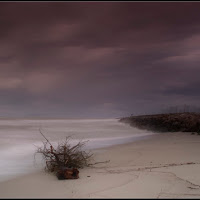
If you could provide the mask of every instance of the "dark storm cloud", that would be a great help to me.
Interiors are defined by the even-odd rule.
[[[184,86],[178,86],[180,87],[176,86],[178,87],[168,88],[168,89],[164,91],[164,93],[169,95],[174,94],[178,94],[182,95],[186,96],[184,95],[195,97],[197,96],[198,98],[200,95],[200,89],[199,84],[200,86],[200,81],[192,84],[189,84],[183,87]]]
[[[199,103],[198,75],[200,71],[199,64],[200,44],[200,16],[199,12],[200,4],[196,2],[149,2],[24,2],[1,2],[0,7],[0,71],[0,107],[2,115],[25,116],[55,116],[78,117],[111,117],[137,113],[159,111],[163,105],[173,105],[182,103],[195,104]]]

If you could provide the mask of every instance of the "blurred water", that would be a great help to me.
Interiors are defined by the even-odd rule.
[[[54,144],[65,139],[67,135],[72,137],[71,141],[72,145],[81,140],[85,141],[88,140],[85,146],[86,149],[93,149],[107,147],[112,145],[130,142],[152,135],[153,133],[131,127],[127,124],[121,123],[116,119],[88,119],[70,120],[66,119],[48,120],[35,120],[25,119],[5,120],[0,120],[0,181],[8,180],[12,178],[44,167],[44,163],[38,154],[35,161],[34,154],[37,148],[36,146],[42,146],[42,141],[45,141],[39,131],[39,127],[43,134]]]

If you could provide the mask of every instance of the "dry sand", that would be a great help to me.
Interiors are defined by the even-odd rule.
[[[110,160],[110,163],[99,164],[92,168],[87,168],[80,170],[80,178],[76,180],[57,180],[57,177],[42,171],[36,173],[30,174],[0,183],[0,198],[200,198],[200,136],[187,133],[161,133],[153,136],[149,139],[144,140],[122,145],[118,145],[101,150],[95,151],[95,161],[101,161]]]

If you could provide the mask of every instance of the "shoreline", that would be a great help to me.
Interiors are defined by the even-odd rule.
[[[200,198],[200,147],[199,149],[200,137],[197,135],[192,135],[189,133],[176,132],[178,133],[168,133],[156,134],[145,140],[141,140],[126,144],[120,144],[100,149],[95,150],[94,162],[110,160],[110,163],[102,163],[92,167],[80,169],[80,178],[75,180],[57,180],[57,176],[40,171],[26,175],[21,176],[11,180],[5,181],[0,183],[0,198]]]
[[[112,148],[116,146],[122,146],[127,144],[134,143],[141,140],[147,140],[153,136],[151,135],[159,134],[157,133],[151,133],[153,134],[141,135],[142,136],[127,138],[130,140],[128,141],[124,141],[120,143],[116,143],[108,145],[107,147],[107,145],[100,147],[86,149],[89,151],[96,153],[103,152],[110,148]],[[34,167],[32,170],[25,172],[21,172],[14,175],[9,176],[11,177],[4,178],[4,180],[0,180],[0,183],[8,181],[12,181],[14,179],[26,176],[30,174],[33,174],[38,172],[43,171],[45,164],[46,163],[42,162],[43,168],[42,167],[38,167],[37,161],[33,161],[35,166],[35,170]]]

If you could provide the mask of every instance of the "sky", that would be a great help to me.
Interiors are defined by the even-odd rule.
[[[200,101],[200,2],[0,2],[0,117],[40,117],[93,118],[113,118],[131,115],[144,114],[160,112],[164,108],[183,104],[198,106]]]

